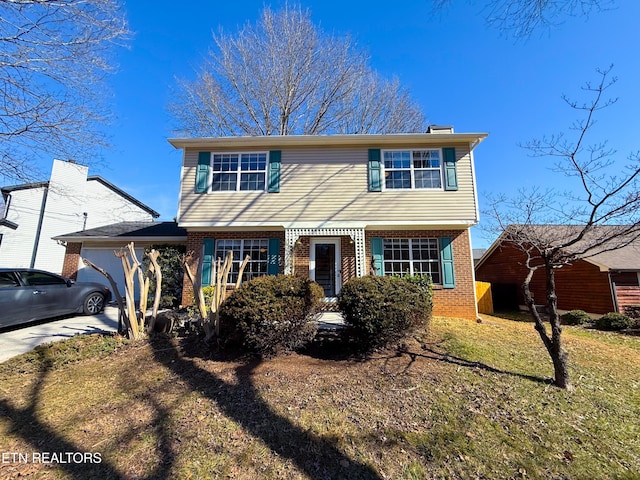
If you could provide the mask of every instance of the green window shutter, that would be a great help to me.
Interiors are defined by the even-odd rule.
[[[211,156],[210,152],[199,152],[198,157],[198,163],[196,173],[196,185],[195,189],[196,193],[206,193],[208,190],[209,173],[210,167]]]
[[[211,238],[207,238],[203,240],[203,259],[201,277],[201,283],[203,287],[211,285],[213,271],[215,250],[214,251],[215,240]]]
[[[375,237],[371,238],[371,242],[372,266],[375,271],[375,275],[380,276],[384,276],[383,250],[383,238]]]
[[[458,190],[457,178],[456,165],[456,157],[455,148],[451,147],[443,148],[443,155],[444,159],[443,163],[444,169],[444,179],[445,181],[444,190],[449,191],[454,191]]]
[[[268,187],[267,191],[270,193],[276,193],[280,192],[280,182],[281,160],[281,151],[269,151],[268,175],[267,173],[268,181]]]
[[[440,256],[442,267],[442,284],[444,288],[455,288],[454,265],[452,239],[449,237],[440,237]]]
[[[368,160],[369,158],[368,167],[369,191],[378,192],[382,191],[381,157],[381,153],[380,149],[369,149],[368,154]]]
[[[268,245],[268,254],[267,275],[278,275],[280,272],[280,238],[269,238]]]

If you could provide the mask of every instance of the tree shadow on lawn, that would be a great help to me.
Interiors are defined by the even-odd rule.
[[[192,360],[193,352],[182,355],[169,339],[157,337],[151,341],[156,360],[182,378],[192,390],[199,393],[217,403],[223,413],[238,424],[246,431],[263,442],[277,455],[291,460],[302,471],[314,480],[354,479],[377,479],[381,478],[371,467],[352,460],[336,446],[334,441],[304,430],[293,424],[290,420],[273,410],[269,404],[263,400],[252,379],[255,370],[262,362],[258,359],[250,359],[243,362],[234,370],[238,382],[234,384],[226,382],[210,372],[200,367]]]
[[[387,360],[405,355],[409,356],[409,362],[403,370],[403,374],[408,371],[418,358],[428,359],[472,369],[478,369],[497,374],[518,377],[538,383],[553,384],[553,379],[502,370],[496,368],[478,361],[473,361],[441,351],[436,350],[437,343],[425,343],[414,336],[421,350],[429,353],[422,353],[414,352],[405,344],[391,351],[390,356],[388,351],[382,353],[382,357],[357,352],[353,345],[338,335],[333,335],[328,339],[316,340],[298,353],[322,360],[339,360],[362,361],[374,360],[382,358]]]
[[[464,358],[453,355],[446,352],[440,352],[428,344],[421,343],[421,349],[425,352],[430,353],[421,353],[413,352],[406,348],[399,348],[396,355],[408,355],[411,361],[404,370],[408,370],[415,361],[419,357],[473,369],[479,369],[487,372],[504,375],[522,378],[533,382],[545,384],[552,384],[554,379],[501,370],[481,362],[468,360]]]
[[[19,452],[27,455],[30,464],[47,462],[33,462],[32,453],[44,453],[62,455],[62,461],[52,461],[50,466],[60,469],[68,474],[70,478],[82,480],[89,478],[97,478],[106,480],[127,478],[127,475],[119,471],[105,456],[101,455],[100,463],[84,462],[78,462],[67,459],[67,454],[72,454],[69,458],[73,459],[74,452],[89,453],[101,453],[97,449],[83,445],[76,444],[66,439],[51,426],[46,424],[40,417],[38,413],[38,406],[42,399],[41,392],[45,384],[46,379],[51,370],[51,361],[47,357],[46,349],[39,352],[40,371],[39,376],[33,387],[29,404],[22,408],[13,406],[5,399],[0,399],[0,415],[11,423],[10,431],[20,437],[32,447],[32,452]],[[173,463],[174,455],[167,441],[158,441],[159,449],[158,453],[159,465],[147,476],[138,478],[165,479],[171,478],[170,471]],[[162,439],[167,428],[170,413],[161,408],[157,403],[152,402],[157,412],[152,422],[157,427],[158,437]],[[7,471],[14,470],[19,477],[21,469],[30,466],[15,462],[1,465]]]

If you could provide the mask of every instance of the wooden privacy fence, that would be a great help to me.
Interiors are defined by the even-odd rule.
[[[478,312],[481,313],[490,314],[494,313],[493,306],[492,296],[491,291],[491,284],[487,282],[476,281],[475,284],[476,296],[477,300]]]

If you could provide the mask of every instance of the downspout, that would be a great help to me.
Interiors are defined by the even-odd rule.
[[[608,271],[608,276],[611,292],[611,296],[613,303],[614,310],[615,312],[619,312],[619,307],[615,285],[615,284],[612,280],[611,271]]]
[[[32,254],[30,265],[30,268],[34,268],[41,234],[42,227],[44,219],[46,205],[48,193],[48,186],[45,186],[42,200],[38,222]]]

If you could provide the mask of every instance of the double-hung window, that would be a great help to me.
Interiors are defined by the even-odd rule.
[[[211,191],[264,191],[266,182],[267,160],[267,152],[257,152],[255,153],[214,153],[212,156],[212,168]]]
[[[268,258],[268,239],[247,239],[245,240],[217,240],[216,245],[214,258],[223,260],[227,257],[227,252],[231,251],[233,255],[232,259],[233,261],[231,271],[228,279],[229,283],[237,283],[240,266],[246,256],[249,255],[250,259],[243,272],[243,281],[247,281],[259,276],[267,274]]]
[[[440,149],[422,149],[418,150],[383,150],[384,182],[386,189],[438,189],[442,188],[442,162]]]
[[[396,275],[400,276],[409,275],[430,275],[433,283],[438,284],[442,283],[441,277],[440,256],[440,251],[438,239],[434,238],[425,238],[397,239],[382,239],[383,251],[384,275]]]

